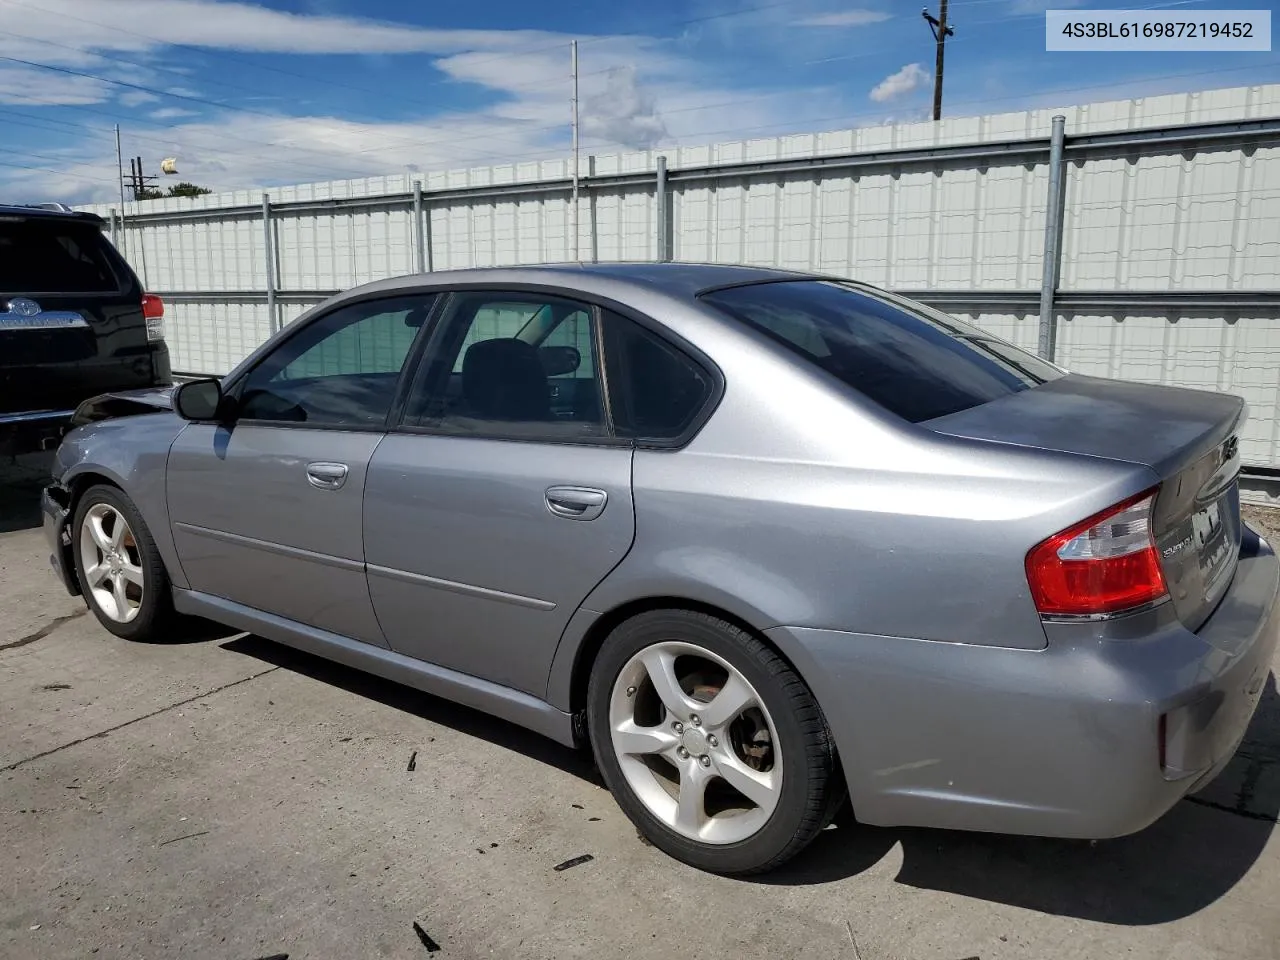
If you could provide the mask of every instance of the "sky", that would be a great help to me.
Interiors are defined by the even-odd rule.
[[[157,173],[162,157],[178,158],[179,179],[222,190],[565,157],[570,150],[570,40],[579,40],[581,152],[585,155],[923,120],[931,114],[935,46],[918,0],[646,0],[640,4],[605,0],[472,0],[463,4],[438,0],[0,0],[0,201],[118,201],[114,125],[120,124],[125,158],[141,154],[148,173]],[[944,117],[1280,81],[1280,53],[1045,53],[1044,10],[1049,7],[1266,8],[1262,0],[1110,0],[951,0],[949,17],[957,32],[946,44]]]

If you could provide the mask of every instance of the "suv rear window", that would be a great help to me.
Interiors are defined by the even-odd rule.
[[[704,293],[702,299],[770,338],[903,419],[918,423],[957,412],[1062,376],[1061,370],[1018,348],[944,314],[899,298],[875,296],[860,288],[834,281],[786,281],[746,285]]]
[[[47,218],[0,220],[0,294],[71,293],[117,291],[121,283],[111,268],[100,231],[95,226]]]

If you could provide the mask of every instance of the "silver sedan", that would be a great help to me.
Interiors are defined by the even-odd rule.
[[[1237,483],[1243,403],[1233,396],[1076,376],[930,308],[855,282],[751,268],[678,264],[605,264],[425,274],[365,285],[313,308],[221,379],[88,401],[60,449],[43,506],[55,569],[113,634],[142,641],[173,637],[183,614],[215,620],[492,713],[569,745],[589,746],[620,806],[655,845],[687,863],[724,874],[769,870],[806,847],[847,800],[859,822],[1099,838],[1138,831],[1213,777],[1233,755],[1259,699],[1277,640],[1277,556],[1240,518]]]

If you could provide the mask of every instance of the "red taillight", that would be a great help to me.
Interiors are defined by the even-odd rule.
[[[164,305],[162,299],[155,294],[145,293],[142,298],[142,307],[144,318],[149,319],[159,319],[164,317]]]
[[[1156,491],[1150,489],[1049,538],[1031,550],[1026,559],[1026,573],[1035,605],[1042,615],[1084,616],[1117,613],[1167,596],[1167,589],[1151,529],[1151,511]]]

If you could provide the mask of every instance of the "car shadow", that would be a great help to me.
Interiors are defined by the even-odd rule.
[[[1241,748],[1224,772],[1208,788],[1180,803],[1156,823],[1138,834],[1097,843],[916,828],[880,828],[857,824],[847,809],[806,851],[777,870],[740,882],[787,886],[832,883],[873,868],[900,844],[902,864],[894,881],[910,886],[986,900],[1051,914],[1120,925],[1158,924],[1192,915],[1227,894],[1257,861],[1280,816],[1280,697],[1272,675]],[[603,787],[588,750],[575,751],[489,715],[252,635],[243,635],[221,643],[223,648],[300,674],[530,757]]]
[[[49,481],[54,452],[45,452],[10,457],[0,453],[0,534],[39,528],[42,524],[40,501],[42,489]]]
[[[429,721],[525,755],[598,786],[604,787],[589,751],[572,749],[509,722],[463,705],[329,661],[249,633],[221,642],[223,649],[263,661]]]

